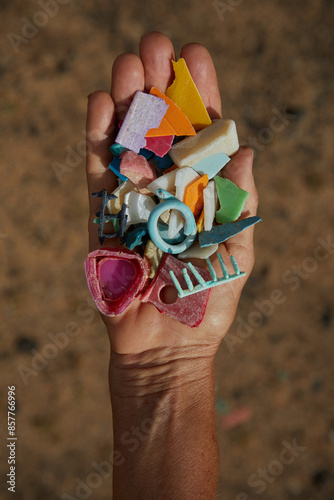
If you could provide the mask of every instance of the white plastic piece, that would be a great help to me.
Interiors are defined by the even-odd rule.
[[[109,200],[107,205],[109,213],[112,214],[117,214],[121,209],[126,194],[135,189],[135,185],[129,180],[123,182],[114,190],[112,194],[114,194],[118,198]]]
[[[182,168],[187,166],[191,167],[203,159],[216,153],[222,152],[229,156],[235,154],[239,148],[239,144],[235,122],[231,120],[213,120],[213,124],[201,130],[194,136],[188,137],[177,143],[170,149],[169,154],[175,164]]]
[[[184,168],[176,170],[175,183],[175,197],[179,200],[183,202],[186,187],[201,176],[191,168]],[[168,235],[169,238],[174,238],[180,230],[184,225],[184,220],[178,211],[172,210],[169,222]]]
[[[216,189],[214,181],[209,181],[203,192],[204,204],[204,230],[209,232],[212,228],[213,222],[215,218],[218,202],[218,198]]]
[[[197,241],[193,243],[193,245],[186,250],[180,254],[178,256],[179,259],[185,259],[192,258],[205,259],[209,257],[213,254],[218,250],[218,244],[214,244],[207,247],[203,248],[200,246],[198,241]],[[207,251],[202,251],[205,250]]]
[[[151,192],[155,194],[156,194],[157,190],[159,189],[163,189],[173,194],[175,193],[175,180],[177,169],[160,176],[149,184],[147,185],[147,189]]]
[[[128,206],[125,212],[128,217],[126,228],[127,228],[131,225],[140,223],[147,222],[151,212],[155,207],[156,205],[152,198],[149,196],[138,193],[134,191],[125,194],[124,201]]]

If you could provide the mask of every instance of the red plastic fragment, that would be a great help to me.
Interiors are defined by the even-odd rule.
[[[148,137],[146,137],[146,144],[145,148],[155,153],[157,156],[162,157],[167,154],[170,149],[173,142],[174,136],[172,135],[170,136]]]
[[[147,260],[142,258],[138,253],[122,247],[109,248],[99,249],[89,254],[85,263],[85,269],[88,286],[94,300],[100,312],[108,316],[116,316],[124,313],[144,288],[147,283],[148,279],[149,266]]]
[[[183,274],[182,269],[187,267],[188,273],[192,280],[194,285],[198,284],[191,272],[189,267],[183,262],[169,254],[166,254],[160,265],[156,275],[151,284],[145,293],[141,298],[141,302],[150,302],[154,304],[161,313],[165,313],[184,324],[193,327],[199,326],[204,317],[211,290],[211,288],[186,297],[178,298],[173,304],[165,304],[160,298],[161,291],[165,286],[174,285],[169,273],[170,270],[174,271],[176,277],[184,290],[187,286]],[[211,280],[210,273],[204,269],[196,267],[201,276],[206,280]]]

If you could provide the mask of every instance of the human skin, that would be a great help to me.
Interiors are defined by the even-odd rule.
[[[252,226],[218,247],[229,270],[229,254],[233,255],[247,276],[212,289],[204,320],[198,328],[191,328],[158,311],[154,305],[136,300],[125,313],[117,317],[103,317],[110,340],[110,391],[113,414],[115,460],[113,478],[113,500],[120,500],[174,500],[215,499],[219,465],[219,456],[214,423],[214,357],[220,343],[232,324],[242,289],[254,265],[253,231]],[[87,116],[87,176],[90,212],[89,223],[89,251],[101,248],[94,219],[100,204],[98,199],[90,195],[104,188],[110,193],[117,187],[117,181],[108,166],[111,161],[109,147],[114,141],[119,120],[124,117],[136,90],[149,91],[153,85],[164,92],[173,80],[171,59],[176,59],[172,42],[164,34],[153,32],[142,37],[139,49],[140,56],[128,53],[117,56],[112,68],[111,94],[99,90],[89,96]],[[221,118],[221,103],[214,64],[208,51],[201,44],[189,43],[182,48],[180,56],[184,58],[211,118]],[[250,193],[241,217],[257,215],[257,194],[252,173],[253,151],[243,146],[222,171],[222,175]],[[116,246],[120,243],[116,240],[105,240],[103,247]],[[211,258],[216,271],[220,269],[217,259]],[[194,265],[203,266],[205,261],[193,259]]]

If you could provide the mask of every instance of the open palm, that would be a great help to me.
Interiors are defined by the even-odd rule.
[[[87,123],[87,177],[90,209],[89,226],[89,250],[93,251],[101,247],[98,238],[97,226],[93,222],[100,203],[99,198],[94,198],[90,195],[105,188],[110,194],[117,186],[117,180],[108,167],[111,159],[109,147],[114,141],[116,134],[116,124],[124,117],[136,90],[149,91],[153,85],[164,93],[174,78],[171,61],[175,56],[172,43],[164,34],[154,32],[143,36],[140,45],[140,57],[133,54],[122,54],[115,60],[112,71],[111,95],[100,90],[91,95],[88,102]],[[152,303],[141,303],[138,298],[123,315],[116,317],[102,317],[107,327],[113,351],[120,354],[136,354],[162,347],[178,348],[201,345],[212,346],[215,350],[232,323],[243,286],[252,269],[254,261],[253,240],[253,228],[251,227],[219,246],[219,251],[228,267],[230,253],[235,256],[241,270],[246,272],[246,277],[231,282],[212,289],[204,320],[198,328],[190,328],[165,314],[161,314]],[[182,48],[180,56],[184,58],[211,118],[221,118],[221,102],[214,65],[208,51],[201,45],[191,42]],[[249,194],[242,216],[255,216],[257,208],[257,196],[252,173],[253,154],[251,149],[242,147],[222,172],[223,177],[228,178]],[[105,240],[104,247],[116,246],[118,240]],[[192,259],[193,265],[206,266],[205,261]],[[220,269],[216,258],[210,258],[218,274]]]

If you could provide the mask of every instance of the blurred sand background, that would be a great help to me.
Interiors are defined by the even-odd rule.
[[[255,229],[256,267],[247,284],[228,342],[223,342],[217,357],[217,429],[221,451],[221,471],[217,498],[227,500],[334,500],[333,326],[334,322],[333,294],[334,238],[333,179],[334,175],[333,126],[334,107],[333,94],[334,71],[333,58],[334,1],[326,0],[229,0],[218,2],[195,0],[165,1],[103,0],[63,1],[55,15],[40,17],[41,7],[37,1],[14,2],[0,1],[1,34],[0,68],[1,82],[1,224],[0,228],[1,302],[1,435],[6,438],[6,385],[17,385],[17,494],[9,494],[5,483],[8,470],[6,440],[1,440],[1,497],[23,500],[53,500],[77,497],[78,480],[92,485],[85,498],[110,500],[111,477],[93,476],[95,462],[107,461],[112,449],[111,415],[107,384],[108,344],[104,327],[89,298],[82,266],[87,253],[86,232],[87,198],[85,182],[83,144],[87,95],[97,89],[109,90],[111,64],[120,51],[136,52],[140,38],[147,31],[160,30],[172,38],[178,55],[182,45],[193,40],[204,44],[212,53],[220,83],[224,117],[235,119],[241,142],[252,143],[256,150],[255,173],[260,199],[259,215],[264,219]],[[279,457],[286,443],[294,444],[304,448],[290,464],[280,465]],[[24,19],[42,24],[31,37],[11,42],[7,33],[23,36]],[[244,422],[229,428],[227,419],[241,408],[246,410]],[[68,331],[67,344],[57,348],[53,335]],[[55,161],[69,168],[60,181],[54,170]],[[284,113],[284,119],[274,132],[271,126],[274,113]],[[40,361],[39,369],[29,373],[42,351],[52,359]],[[268,471],[261,488],[258,481],[258,468]],[[67,152],[77,151],[70,164]]]

